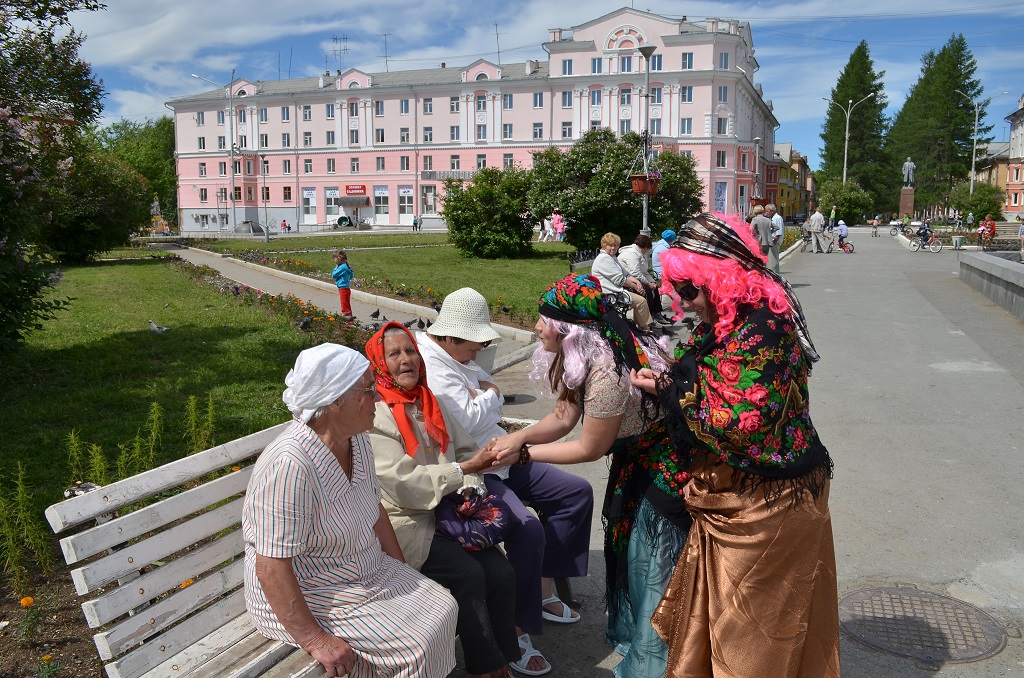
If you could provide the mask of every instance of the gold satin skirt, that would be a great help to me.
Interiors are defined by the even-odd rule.
[[[669,646],[668,678],[836,678],[840,677],[838,601],[834,547],[828,500],[828,480],[816,501],[808,490],[788,487],[767,507],[762,487],[746,495],[735,492],[733,468],[717,460],[696,473],[686,504],[695,521],[665,594],[652,619],[652,624]],[[797,493],[803,493],[799,505],[795,501]]]

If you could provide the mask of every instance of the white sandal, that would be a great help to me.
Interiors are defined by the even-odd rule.
[[[518,635],[518,642],[520,649],[524,651],[518,662],[510,662],[510,666],[516,671],[525,675],[532,676],[537,676],[544,675],[550,672],[552,668],[550,664],[542,654],[533,647],[529,634]],[[531,659],[535,657],[540,657],[547,664],[546,668],[537,670],[527,668]]]
[[[580,621],[580,616],[572,616],[572,609],[557,597],[557,596],[553,596],[542,601],[542,619],[556,623],[571,624]],[[562,604],[562,611],[561,615],[557,615],[546,610],[544,606],[556,603]]]

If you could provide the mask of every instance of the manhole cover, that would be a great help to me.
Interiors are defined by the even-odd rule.
[[[975,661],[995,655],[1002,650],[1006,642],[1005,628],[988,614],[964,602],[948,597],[909,588],[895,587],[870,589],[850,593],[839,602],[840,626],[854,638],[879,650],[916,659],[928,664]]]

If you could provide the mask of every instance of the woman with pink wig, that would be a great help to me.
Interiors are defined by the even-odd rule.
[[[645,368],[631,373],[632,384],[658,395],[672,441],[685,463],[687,508],[693,520],[688,541],[651,623],[669,645],[667,676],[692,678],[718,676],[772,676],[778,678],[839,677],[838,611],[835,557],[828,501],[832,462],[810,419],[807,379],[811,364],[818,359],[806,327],[801,308],[787,281],[769,269],[747,224],[728,224],[706,213],[687,223],[661,258],[664,290],[677,295],[676,305],[700,317],[687,346],[677,349],[677,362],[667,371]]]

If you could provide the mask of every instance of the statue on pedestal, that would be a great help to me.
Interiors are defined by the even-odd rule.
[[[910,157],[908,157],[902,168],[903,174],[904,187],[912,187],[914,183],[914,174],[916,167],[915,163],[913,163]]]

